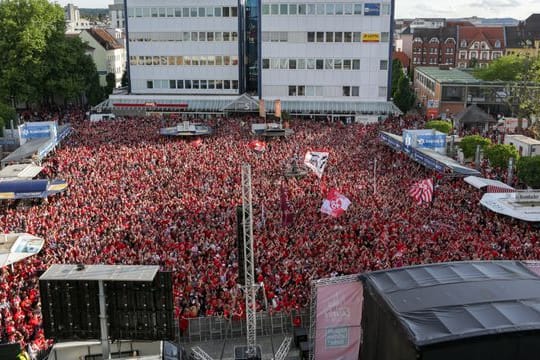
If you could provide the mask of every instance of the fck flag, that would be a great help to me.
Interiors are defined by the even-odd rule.
[[[304,161],[305,166],[314,171],[317,176],[321,178],[327,163],[329,155],[329,153],[327,152],[308,151],[305,156]]]
[[[344,213],[348,208],[351,203],[349,199],[345,195],[341,194],[335,189],[331,189],[328,193],[326,197],[323,201],[320,211],[333,217],[338,217]]]
[[[256,140],[251,140],[253,141],[249,142],[248,147],[252,150],[258,152],[264,152],[266,149],[266,144],[264,141]]]
[[[432,201],[433,193],[434,188],[432,179],[425,179],[420,181],[413,184],[409,191],[410,196],[414,198],[419,205],[425,202],[428,203]]]

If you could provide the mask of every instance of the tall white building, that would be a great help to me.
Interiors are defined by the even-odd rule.
[[[264,99],[269,110],[273,109],[273,100],[281,99],[284,110],[294,113],[301,113],[293,106],[302,107],[304,113],[313,113],[310,108],[317,108],[321,112],[376,113],[399,111],[388,101],[391,64],[391,27],[393,15],[393,0],[385,0],[362,2],[354,1],[312,0],[308,2],[268,0],[188,0],[180,2],[173,0],[124,0],[127,14],[126,28],[129,60],[130,98],[111,99],[119,103],[129,103],[134,98],[155,108],[160,102],[169,104],[176,100],[185,104],[192,97],[210,96],[225,102],[246,93],[256,98]],[[319,103],[324,101],[328,109],[321,109]]]
[[[109,11],[110,23],[111,28],[124,29],[125,27],[125,19],[124,4],[124,0],[114,0],[114,3],[108,6]]]

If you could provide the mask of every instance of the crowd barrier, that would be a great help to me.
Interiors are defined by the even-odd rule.
[[[246,337],[246,319],[233,319],[216,316],[189,318],[186,332],[180,332],[180,343],[193,342],[199,342],[215,340],[222,340]],[[299,312],[285,313],[282,312],[270,314],[266,312],[258,312],[256,318],[257,324],[256,328],[257,332],[257,336],[263,336],[287,334],[292,334],[295,325],[293,321],[296,317],[300,317],[300,326],[305,327],[309,327],[309,310],[304,310]]]

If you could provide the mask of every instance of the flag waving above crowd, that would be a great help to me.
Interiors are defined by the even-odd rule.
[[[432,179],[425,179],[420,181],[413,184],[409,191],[409,193],[416,201],[419,205],[425,202],[427,203],[432,201],[433,193],[434,188]]]
[[[328,193],[326,197],[323,201],[320,211],[333,217],[338,217],[344,213],[347,210],[351,203],[349,199],[345,195],[341,194],[335,189],[331,189]]]
[[[310,169],[315,172],[318,177],[321,178],[327,163],[329,154],[330,153],[326,152],[308,151],[305,156],[304,160],[304,164]]]
[[[248,147],[252,150],[258,152],[264,152],[266,149],[266,144],[264,141],[258,140],[251,140],[253,141],[249,142]]]

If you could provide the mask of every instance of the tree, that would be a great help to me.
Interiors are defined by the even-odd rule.
[[[510,158],[514,158],[514,160],[518,160],[519,154],[515,147],[511,145],[507,144],[493,144],[485,148],[485,154],[488,159],[491,166],[502,169],[506,169]]]
[[[477,145],[480,145],[484,150],[486,146],[491,145],[491,140],[487,138],[482,137],[478,135],[471,135],[463,137],[459,144],[459,145],[463,151],[464,156],[467,158],[474,156],[476,152]]]
[[[433,121],[428,121],[425,125],[426,130],[427,129],[434,129],[438,131],[442,132],[446,134],[449,134],[452,129],[452,125],[450,122],[442,120],[431,120]]]
[[[0,64],[0,97],[7,101],[12,99],[17,102],[35,101],[41,97],[36,87],[44,81],[43,55],[46,51],[49,42],[55,35],[64,33],[65,26],[63,9],[57,4],[52,4],[45,0],[5,0],[0,3]]]
[[[397,90],[393,96],[394,102],[399,108],[404,114],[411,109],[414,105],[416,97],[410,86],[408,77],[403,76],[399,81]]]
[[[116,77],[114,73],[107,73],[106,78],[106,85],[104,89],[105,95],[107,96],[111,94],[112,94],[113,90],[116,86]]]
[[[405,76],[403,70],[402,64],[398,59],[394,59],[392,62],[392,82],[391,87],[392,85],[391,93],[393,98],[398,88],[398,86],[399,80]]]
[[[5,125],[10,126],[11,120],[16,120],[16,116],[17,116],[15,109],[11,106],[0,102],[0,133],[4,126]]]
[[[472,58],[469,62],[467,67],[471,69],[474,69],[478,67],[478,59],[476,58]]]
[[[127,87],[129,84],[129,79],[127,75],[127,71],[124,71],[123,76],[122,74],[121,85],[123,87]]]
[[[518,160],[517,165],[517,174],[520,181],[531,187],[536,189],[540,188],[540,156],[535,156],[531,157],[522,157]]]
[[[527,58],[521,57],[514,55],[507,55],[499,58],[491,62],[489,66],[485,68],[477,68],[473,71],[474,76],[486,81],[516,81],[520,75],[526,72],[528,64]]]

